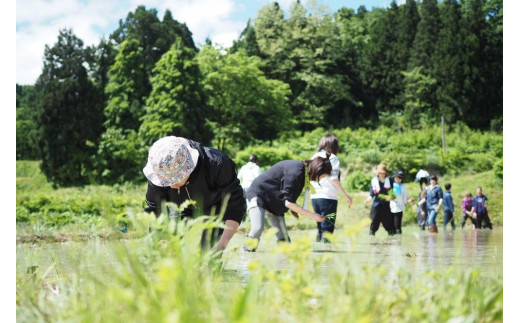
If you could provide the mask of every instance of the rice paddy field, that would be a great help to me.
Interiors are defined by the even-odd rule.
[[[137,200],[144,194],[144,187],[92,187],[80,189],[54,190],[39,183],[40,200],[30,200],[47,208],[45,214],[21,213],[17,226],[16,263],[16,313],[18,322],[353,322],[503,322],[503,241],[501,193],[486,180],[487,174],[478,175],[449,179],[461,186],[474,187],[471,177],[487,184],[484,190],[495,204],[490,206],[494,230],[475,230],[469,226],[444,231],[441,224],[437,234],[419,231],[411,209],[405,215],[403,234],[389,237],[381,227],[374,238],[368,235],[368,209],[362,204],[367,192],[353,192],[354,204],[350,209],[340,199],[337,228],[327,244],[315,241],[315,224],[311,220],[287,218],[292,243],[276,243],[275,229],[269,228],[263,233],[257,252],[242,252],[250,222],[244,221],[224,253],[199,249],[202,230],[221,225],[199,218],[188,223],[171,221],[166,217],[156,218],[143,212]],[[22,176],[17,179],[17,221],[19,209],[27,205],[30,185]],[[93,218],[83,213],[81,221],[70,222],[81,205],[85,210],[91,207],[80,196],[105,206],[95,209],[102,214]],[[72,203],[77,209],[56,211],[50,207],[54,203]],[[130,206],[117,211],[107,212],[113,207],[116,194],[118,203]],[[50,225],[52,219],[64,221],[61,225]],[[120,232],[123,225],[129,229],[127,233]]]

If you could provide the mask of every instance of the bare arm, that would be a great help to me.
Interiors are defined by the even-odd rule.
[[[352,205],[353,201],[352,199],[343,188],[341,185],[341,184],[338,179],[332,179],[332,183],[336,188],[336,189],[344,195],[348,202],[348,206],[350,207]]]
[[[225,223],[226,229],[224,229],[223,233],[220,239],[217,244],[217,249],[220,250],[224,250],[233,236],[237,230],[239,226],[239,223],[233,220],[226,220]]]
[[[290,202],[287,201],[285,204],[290,210],[295,212],[301,215],[303,215],[311,218],[318,222],[322,222],[326,219],[319,214],[306,210],[298,205],[298,204]]]

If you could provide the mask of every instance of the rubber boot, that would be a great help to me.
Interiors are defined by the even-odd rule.
[[[396,234],[402,234],[402,230],[400,229],[396,229]]]
[[[437,226],[435,225],[430,225],[429,228],[429,232],[432,233],[438,233]]]
[[[375,236],[375,231],[371,230],[369,232],[370,237],[371,236]]]

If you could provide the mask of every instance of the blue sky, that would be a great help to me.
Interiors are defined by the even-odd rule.
[[[158,15],[161,20],[165,9],[171,9],[174,19],[186,24],[192,33],[196,44],[202,44],[206,38],[212,39],[213,43],[226,47],[231,45],[245,27],[249,18],[256,18],[261,7],[273,1],[263,0],[150,0],[146,1],[128,0],[16,0],[16,84],[33,84],[42,70],[44,48],[46,44],[51,46],[56,42],[59,29],[69,28],[88,45],[97,44],[102,36],[108,36],[117,26],[119,20],[125,18],[128,12],[134,11],[137,6],[142,4],[149,8],[154,8],[158,10]],[[301,0],[302,4],[309,10],[313,4],[326,5],[332,13],[343,7],[356,9],[361,5],[365,5],[369,11],[374,7],[387,7],[392,0],[371,0],[367,1],[355,0],[346,1],[332,0],[317,0],[313,1]],[[280,0],[278,2],[286,14],[294,0]]]

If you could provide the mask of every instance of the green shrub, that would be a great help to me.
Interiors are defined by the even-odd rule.
[[[369,189],[370,185],[371,178],[374,176],[370,174],[370,173],[358,171],[354,171],[347,176],[346,180],[347,190],[365,191]]]
[[[493,166],[493,173],[495,177],[501,180],[503,179],[503,160],[501,159],[495,162]]]
[[[259,159],[260,165],[263,169],[268,168],[278,162],[283,160],[300,159],[292,151],[287,148],[283,147],[276,147],[254,146],[244,148],[246,149],[239,151],[233,159],[237,165],[239,167],[247,163],[251,154],[256,154]]]

